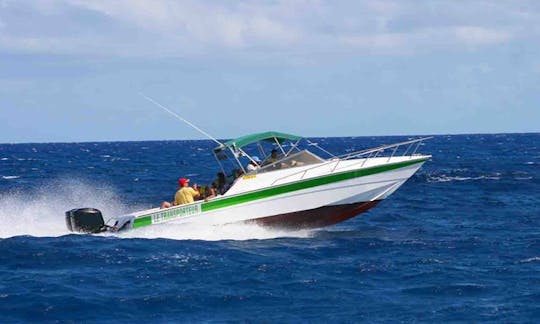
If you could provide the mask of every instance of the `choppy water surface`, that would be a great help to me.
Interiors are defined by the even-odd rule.
[[[177,177],[185,175],[200,183],[209,183],[216,171],[216,164],[211,155],[212,143],[207,141],[183,141],[0,145],[0,322],[57,321],[95,322],[246,321],[307,321],[316,322],[341,321],[423,322],[444,321],[535,322],[540,313],[540,134],[496,134],[486,135],[437,136],[420,148],[435,157],[391,197],[361,217],[322,230],[292,232],[274,231],[254,226],[234,225],[214,228],[160,225],[114,236],[68,235],[63,218],[64,211],[75,207],[92,206],[112,215],[156,206],[175,192]],[[318,138],[317,141],[336,154],[407,139],[403,137]]]

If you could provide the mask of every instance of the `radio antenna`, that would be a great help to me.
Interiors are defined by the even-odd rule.
[[[155,105],[161,108],[167,112],[181,121],[187,124],[202,134],[215,142],[220,145],[224,145],[222,143],[212,136],[189,121],[179,115],[173,111],[162,105],[153,99],[143,94],[144,93],[139,93],[141,96]]]

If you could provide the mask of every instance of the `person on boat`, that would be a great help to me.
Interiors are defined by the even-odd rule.
[[[277,149],[273,149],[271,152],[271,155],[264,161],[264,165],[269,165],[274,163],[278,161],[278,153]]]
[[[226,178],[225,174],[223,172],[219,172],[218,171],[216,180],[213,183],[213,187],[215,188],[216,194],[222,195],[229,189],[229,185]]]
[[[244,171],[241,169],[235,169],[234,172],[234,179],[233,181],[242,176],[243,174],[244,176]]]
[[[161,208],[168,208],[172,206],[176,206],[184,204],[192,203],[200,194],[198,191],[197,183],[192,187],[189,186],[190,179],[182,178],[178,181],[179,189],[174,196],[174,200],[172,204],[169,202],[165,201],[161,204]]]
[[[257,170],[261,167],[259,166],[261,161],[260,160],[257,156],[253,156],[252,160],[250,160],[250,161],[246,168],[248,172],[252,172]]]
[[[214,181],[208,188],[207,194],[204,199],[205,202],[209,200],[218,196],[217,189],[217,183]]]
[[[209,186],[205,185],[201,186],[197,186],[197,191],[198,191],[200,195],[194,200],[206,200],[206,199],[210,194],[211,196],[211,189]]]
[[[271,152],[270,160],[269,158],[270,163],[274,163],[277,162],[278,158],[278,153],[277,149],[273,149]]]
[[[213,198],[217,197],[218,195],[222,195],[228,190],[230,186],[227,181],[227,179],[224,173],[222,172],[217,172],[217,177],[208,188],[208,193],[204,199],[206,201]]]

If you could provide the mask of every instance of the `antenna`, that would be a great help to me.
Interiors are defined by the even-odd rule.
[[[178,119],[187,124],[199,132],[215,142],[220,145],[224,145],[212,136],[189,121],[180,116],[176,113],[173,111],[162,105],[156,101],[140,92],[139,95],[140,95],[147,100],[166,111],[167,112]]]

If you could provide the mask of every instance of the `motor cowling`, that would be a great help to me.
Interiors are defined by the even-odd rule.
[[[98,233],[106,231],[107,227],[104,222],[102,214],[100,210],[93,208],[81,208],[69,210],[65,212],[66,220],[66,225],[69,231],[75,232],[86,233]]]

